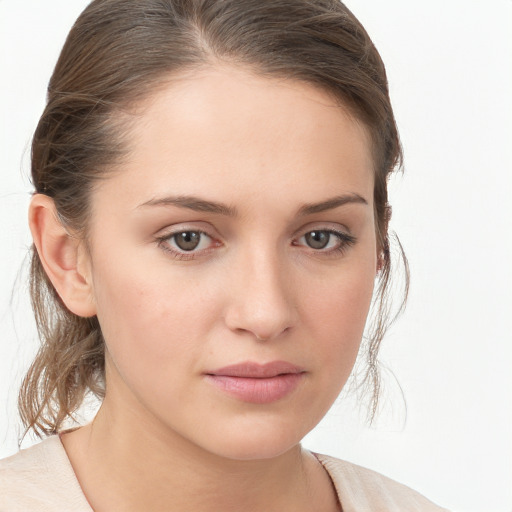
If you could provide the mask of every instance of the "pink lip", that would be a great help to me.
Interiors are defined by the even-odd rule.
[[[294,365],[283,361],[276,361],[265,364],[246,362],[225,367],[212,371],[206,372],[205,378],[219,389],[245,402],[261,404],[274,402],[290,394],[299,384],[306,371]]]

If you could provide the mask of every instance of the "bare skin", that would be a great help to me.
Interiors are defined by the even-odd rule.
[[[31,207],[31,229],[45,269],[68,308],[79,316],[97,315],[106,342],[106,397],[93,423],[62,435],[62,440],[84,493],[95,512],[214,512],[341,511],[329,476],[315,457],[301,448],[300,441],[320,421],[339,394],[353,368],[371,300],[378,260],[373,209],[373,171],[370,144],[365,129],[325,93],[307,84],[257,77],[243,69],[221,67],[202,71],[160,89],[142,107],[130,133],[130,156],[120,169],[98,184],[92,195],[88,247],[68,234],[57,221],[49,197],[35,195]],[[281,395],[253,380],[246,390],[234,395],[218,384],[217,370],[235,364],[266,365],[286,361],[300,370],[294,384]],[[197,237],[197,247],[182,249],[176,236]],[[256,400],[250,391],[252,384],[261,391]]]
[[[148,432],[144,439],[119,439],[104,446],[110,436],[102,431],[105,427],[101,413],[93,423],[60,437],[69,456],[83,490],[94,512],[148,510],[156,512],[180,511],[185,512],[238,512],[242,510],[249,512],[293,510],[299,512],[337,512],[341,511],[331,480],[316,458],[298,445],[285,454],[269,461],[235,461],[212,456],[207,458],[185,442],[181,450],[176,449],[176,438],[171,449],[169,443]],[[153,468],[157,463],[160,471],[155,472]],[[118,467],[117,471],[111,472],[111,467]],[[130,452],[126,453],[126,446],[130,446]],[[121,470],[130,467],[129,473]],[[155,461],[154,453],[159,455]]]

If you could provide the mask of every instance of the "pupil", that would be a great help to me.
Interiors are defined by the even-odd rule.
[[[329,241],[330,235],[328,232],[322,231],[313,231],[306,234],[305,237],[307,244],[311,247],[317,249],[322,249],[326,247]]]
[[[176,245],[182,250],[186,251],[190,251],[195,249],[199,245],[200,239],[200,234],[197,232],[183,232],[176,235],[175,236]]]

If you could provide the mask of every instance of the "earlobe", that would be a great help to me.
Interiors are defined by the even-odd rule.
[[[42,194],[35,194],[31,201],[29,209],[29,224],[35,246],[45,271],[60,297],[68,309],[75,314],[82,317],[94,316],[96,312],[93,296],[92,282],[88,270],[90,266],[83,261],[85,257],[83,243],[77,238],[72,236],[61,222],[57,214],[54,202],[50,197]]]

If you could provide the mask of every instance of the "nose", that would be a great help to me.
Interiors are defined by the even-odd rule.
[[[293,327],[295,320],[296,310],[294,306],[292,284],[289,273],[286,268],[286,262],[280,260],[276,252],[260,250],[250,256],[240,257],[240,261],[236,266],[236,272],[232,272],[229,289],[229,299],[225,313],[225,322],[229,329],[239,334],[249,335],[260,341],[266,341],[278,338]]]

